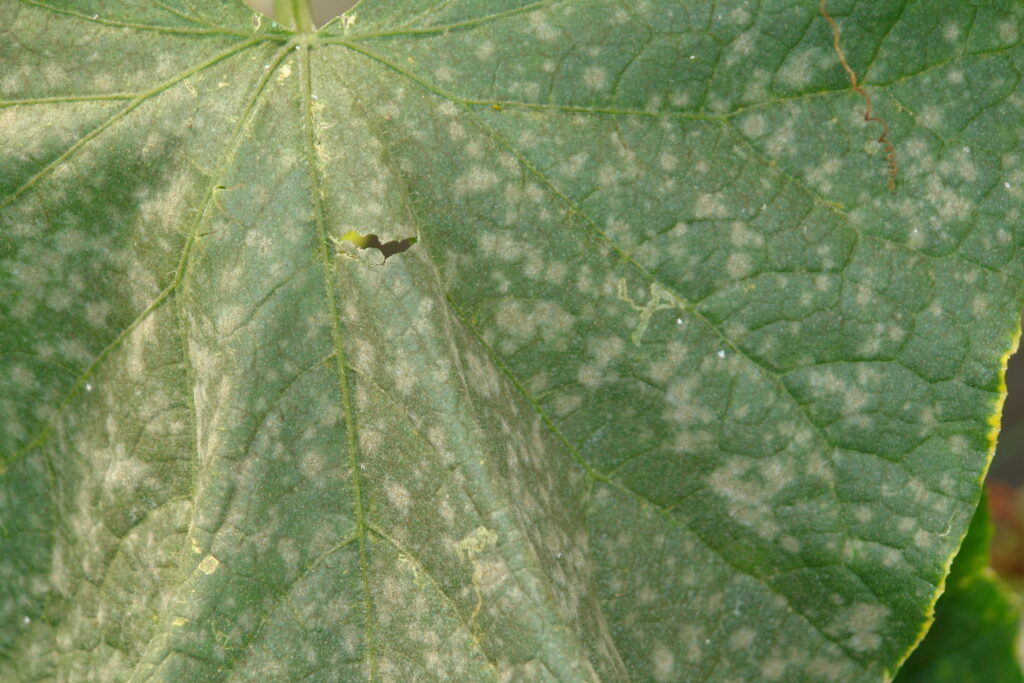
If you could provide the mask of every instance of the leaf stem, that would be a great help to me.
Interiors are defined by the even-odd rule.
[[[274,12],[275,18],[279,23],[287,28],[303,33],[312,33],[314,29],[310,4],[310,0],[274,0]]]

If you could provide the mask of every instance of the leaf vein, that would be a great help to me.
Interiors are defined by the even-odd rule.
[[[177,28],[104,19],[100,17],[53,6],[41,0],[19,0],[24,4],[56,14],[74,17],[95,24],[119,28],[124,28],[170,34],[199,35],[221,35],[230,36],[253,37],[252,32],[234,31],[224,28],[203,29]]]
[[[70,159],[87,144],[151,98],[161,94],[177,83],[226,59],[239,54],[258,43],[258,39],[251,39],[238,43],[204,62],[192,66],[133,98],[125,107],[119,110],[77,141],[60,155],[46,165],[19,187],[0,201],[0,210],[9,205],[40,181]]]
[[[342,325],[335,292],[337,271],[333,264],[333,251],[327,229],[321,195],[321,182],[316,161],[311,79],[310,44],[302,44],[300,64],[302,72],[300,80],[301,96],[303,104],[303,122],[305,157],[309,179],[311,201],[319,244],[319,256],[322,265],[326,302],[330,321],[336,373],[345,425],[346,446],[351,477],[355,520],[359,551],[359,561],[363,592],[365,653],[369,681],[376,678],[376,661],[372,595],[369,588],[370,584],[366,513],[364,507],[361,476],[355,430],[355,418],[350,393]]]

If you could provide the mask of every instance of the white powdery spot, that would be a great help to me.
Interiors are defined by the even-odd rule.
[[[827,160],[821,164],[813,167],[804,173],[808,182],[817,187],[824,192],[829,192],[832,188],[832,182],[840,169],[840,164],[839,160],[833,158]]]
[[[729,639],[729,648],[732,650],[745,650],[753,644],[757,634],[752,628],[746,627],[742,627],[735,632]]]
[[[108,317],[112,310],[108,301],[91,301],[86,303],[84,307],[87,322],[93,327],[102,328],[106,326]]]
[[[603,67],[597,66],[590,66],[585,69],[583,73],[583,82],[590,88],[595,90],[603,88],[607,85],[607,71]]]
[[[492,171],[483,167],[475,166],[467,173],[457,179],[453,188],[456,196],[462,196],[468,193],[472,193],[485,191],[495,186],[498,181],[497,175]]]
[[[301,458],[299,465],[299,469],[306,478],[311,481],[319,481],[325,476],[327,467],[327,459],[320,451],[315,449],[306,452]]]
[[[34,375],[30,370],[19,364],[13,366],[10,370],[10,377],[18,385],[23,388],[34,388],[38,386]]]
[[[1012,21],[1007,21],[999,24],[997,28],[1000,41],[1004,44],[1013,44],[1017,42],[1019,35],[1018,29],[1016,23]]]
[[[721,218],[728,216],[728,210],[723,202],[720,194],[709,194],[705,193],[698,196],[695,208],[695,214],[697,218]]]
[[[776,658],[770,658],[764,662],[761,668],[761,673],[763,680],[770,681],[776,681],[782,679],[788,664],[783,660]]]
[[[389,500],[394,507],[397,508],[402,515],[407,515],[411,504],[411,497],[408,490],[404,486],[393,482],[388,484],[386,491]]]
[[[941,108],[933,105],[929,105],[922,108],[918,117],[918,121],[927,128],[934,129],[942,127],[943,123],[943,113]]]
[[[666,392],[667,405],[664,414],[665,419],[673,422],[682,427],[688,426],[697,423],[708,423],[715,419],[715,414],[702,399],[699,383],[694,376],[684,376],[674,379],[668,386]]]
[[[729,55],[727,58],[728,63],[734,63],[753,54],[755,47],[755,33],[748,31],[740,34],[735,38],[729,49]]]
[[[655,647],[652,653],[652,668],[655,679],[659,681],[667,681],[676,680],[674,656],[671,650],[660,641]]]
[[[880,633],[891,611],[887,606],[862,603],[857,603],[839,612],[835,624],[839,631],[849,634],[846,643],[852,649],[858,651],[865,651],[877,649],[883,640]]]
[[[769,502],[781,489],[788,479],[786,469],[781,462],[775,461],[760,464],[753,471],[748,464],[738,461],[731,461],[716,469],[708,478],[708,484],[711,489],[725,500],[731,517],[738,523],[753,529],[758,535],[767,540],[774,540],[781,531]]]
[[[764,134],[765,130],[765,126],[764,117],[759,114],[754,114],[744,118],[740,125],[741,132],[748,138],[755,139]]]
[[[542,12],[531,12],[528,19],[530,29],[533,35],[538,39],[545,42],[553,41],[558,38],[560,31],[558,29],[547,22],[547,18]]]
[[[729,257],[727,261],[727,271],[730,277],[736,280],[746,277],[753,269],[750,256],[744,253],[738,252],[734,252]]]
[[[582,396],[578,394],[562,394],[555,398],[553,404],[553,409],[556,416],[560,417],[564,417],[578,409],[583,402]]]
[[[151,314],[144,318],[129,337],[126,344],[127,356],[127,365],[130,375],[135,379],[141,379],[145,370],[146,343],[154,340],[156,335],[155,324],[155,315]]]
[[[822,52],[817,48],[808,48],[791,56],[778,71],[778,78],[781,83],[792,88],[801,88],[811,84],[814,66],[822,61]]]
[[[478,59],[484,60],[490,57],[494,51],[494,46],[493,42],[489,40],[486,40],[477,47],[475,53]]]

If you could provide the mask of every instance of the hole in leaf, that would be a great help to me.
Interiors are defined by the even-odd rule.
[[[319,27],[350,9],[355,5],[357,0],[311,0],[310,4],[314,26]],[[250,8],[265,15],[272,21],[274,18],[274,0],[242,0]]]
[[[382,243],[376,234],[362,235],[354,231],[348,231],[343,235],[341,239],[349,242],[361,249],[366,249],[371,248],[380,251],[385,260],[391,256],[405,251],[417,241],[417,237],[411,237],[398,240],[393,240]]]
[[[352,8],[357,2],[357,0],[313,0],[312,4],[314,20],[317,26],[321,26]]]

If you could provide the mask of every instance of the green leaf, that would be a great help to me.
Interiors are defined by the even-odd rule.
[[[989,567],[989,549],[992,533],[987,507],[983,502],[975,514],[967,535],[946,580],[946,589],[936,606],[935,621],[924,640],[901,669],[897,678],[898,683],[917,681],[924,683],[987,681],[1024,681],[1018,661],[1015,642],[1020,618],[1017,599]]]
[[[829,3],[840,39],[813,2],[723,0],[367,0],[314,35],[288,33],[231,1],[0,0],[0,458],[0,678],[124,680],[878,680],[891,676],[920,637],[973,513],[990,456],[1022,299],[1022,8],[1012,0]],[[845,70],[843,59],[889,129],[896,176]]]

